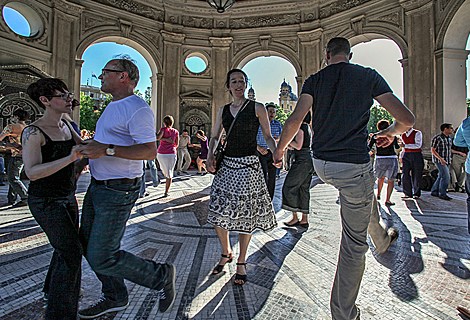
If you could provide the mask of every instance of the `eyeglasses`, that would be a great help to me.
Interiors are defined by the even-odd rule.
[[[59,97],[63,99],[64,100],[66,100],[73,99],[74,95],[74,93],[73,93],[67,92],[69,93],[66,93],[58,95],[55,95],[47,96],[51,98],[55,97]]]
[[[102,68],[102,74],[105,75],[107,71],[108,72],[113,72],[118,73],[125,72],[121,70],[117,70],[109,69],[104,68],[103,70]]]

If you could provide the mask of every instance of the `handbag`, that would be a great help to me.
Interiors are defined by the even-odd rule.
[[[219,142],[214,152],[214,158],[216,162],[214,174],[216,174],[219,170],[223,161],[225,154],[226,148],[226,144],[228,140],[229,135],[233,127],[233,126],[239,115],[244,109],[250,100],[248,99],[247,99],[244,104],[235,117],[229,129],[223,142],[221,144],[219,140]]]

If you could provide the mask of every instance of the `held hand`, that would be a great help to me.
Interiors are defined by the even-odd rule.
[[[379,132],[375,135],[377,148],[378,147],[386,147],[390,145],[394,140],[395,136],[390,134],[388,131],[388,128]]]
[[[107,144],[103,144],[98,142],[94,140],[87,140],[82,143],[82,145],[78,146],[81,154],[83,157],[91,159],[97,159],[106,156],[106,152],[105,152],[108,146]]]
[[[268,152],[269,151],[265,148],[260,146],[257,146],[257,148],[258,152],[262,155],[266,155]]]
[[[273,154],[273,164],[276,168],[280,168],[282,164],[282,160],[284,155],[284,150],[281,150],[278,148],[277,147]]]
[[[73,147],[70,154],[72,162],[76,161],[76,160],[81,158],[84,156],[81,153],[81,146],[79,145],[77,145]]]
[[[209,172],[214,173],[215,171],[215,169],[216,163],[212,152],[211,151],[208,155],[206,162],[206,168]]]

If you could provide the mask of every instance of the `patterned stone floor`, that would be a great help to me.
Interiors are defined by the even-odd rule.
[[[254,232],[247,258],[248,282],[243,286],[233,286],[235,263],[228,264],[222,274],[211,277],[211,271],[218,261],[220,253],[219,243],[213,227],[204,223],[212,175],[194,176],[194,172],[175,178],[168,198],[163,198],[163,184],[154,189],[147,181],[149,196],[139,199],[132,213],[122,245],[126,249],[140,256],[162,262],[169,261],[177,266],[177,297],[171,312],[158,314],[158,293],[129,282],[130,304],[126,310],[104,316],[99,319],[331,319],[329,311],[329,296],[334,276],[339,244],[340,230],[338,194],[335,189],[316,180],[312,181],[310,227],[307,231],[283,227],[281,222],[290,219],[290,213],[280,209],[280,192],[284,175],[278,181],[274,203],[280,227],[268,233]],[[400,201],[402,194],[398,186],[391,200],[398,204],[390,208],[382,206],[381,212],[386,224],[399,228],[400,238],[384,255],[375,254],[373,246],[367,254],[367,264],[357,303],[361,309],[361,319],[460,319],[456,306],[470,307],[469,276],[470,260],[465,199],[463,194],[450,194],[454,199],[449,202],[431,197],[426,191],[420,200]],[[41,290],[52,252],[47,239],[26,208],[14,209],[4,206],[0,208],[0,320],[42,319],[45,305]],[[84,258],[82,284],[84,295],[79,306],[88,306],[100,297],[100,285]],[[81,204],[90,176],[86,173],[80,180],[77,197]],[[238,237],[234,234],[230,237],[236,257],[238,250]],[[6,187],[0,187],[0,203],[6,199]]]

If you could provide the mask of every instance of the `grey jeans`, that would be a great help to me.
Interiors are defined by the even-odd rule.
[[[332,318],[336,320],[348,320],[355,319],[357,315],[357,308],[355,304],[365,267],[365,254],[370,246],[366,243],[368,231],[378,252],[384,252],[388,248],[390,241],[386,226],[380,218],[377,201],[374,194],[375,179],[371,163],[361,164],[330,162],[314,159],[314,168],[318,175],[324,182],[333,186],[339,190],[340,200],[340,212],[342,224],[342,235],[337,267],[330,303]]]

